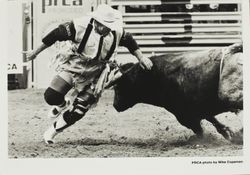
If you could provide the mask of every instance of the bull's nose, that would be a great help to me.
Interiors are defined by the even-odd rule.
[[[122,112],[129,108],[128,106],[123,103],[119,103],[115,101],[114,100],[113,106],[116,110],[118,112]]]
[[[116,103],[114,103],[113,106],[117,112],[122,112],[123,111],[121,107],[121,105],[119,105]]]

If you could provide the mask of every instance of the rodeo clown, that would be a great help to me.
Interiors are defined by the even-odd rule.
[[[107,5],[102,4],[94,11],[85,16],[60,25],[45,36],[42,40],[42,44],[34,50],[28,53],[27,54],[27,59],[30,60],[35,59],[38,54],[55,43],[57,41],[72,41],[69,49],[61,53],[56,56],[57,62],[57,69],[58,73],[53,79],[50,85],[46,90],[44,94],[45,101],[49,104],[53,106],[49,113],[50,116],[57,117],[57,119],[49,129],[44,134],[44,139],[47,144],[54,143],[54,137],[60,132],[82,118],[89,109],[92,106],[97,103],[100,96],[104,88],[104,85],[111,70],[115,67],[114,61],[114,56],[117,51],[118,46],[125,46],[138,60],[145,69],[150,70],[152,66],[152,62],[147,58],[143,56],[136,42],[133,38],[131,34],[124,31],[122,26],[123,22],[121,13]],[[65,96],[69,91],[73,87],[79,92],[71,107],[67,108],[69,104],[65,98]]]

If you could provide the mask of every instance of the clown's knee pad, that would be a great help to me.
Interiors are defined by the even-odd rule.
[[[63,103],[64,103],[64,95],[49,87],[50,88],[47,88],[44,94],[44,98],[46,102],[50,105],[59,105]]]

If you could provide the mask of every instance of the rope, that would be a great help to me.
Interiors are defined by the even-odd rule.
[[[229,48],[225,47],[223,48],[222,49],[222,55],[220,63],[220,72],[218,73],[220,73],[219,77],[221,78],[222,71],[224,59],[226,54],[228,50],[228,49]]]

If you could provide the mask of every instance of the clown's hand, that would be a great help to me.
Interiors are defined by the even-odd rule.
[[[141,65],[143,69],[150,70],[151,70],[151,69],[153,65],[152,61],[148,58],[146,57],[142,57],[140,60],[140,65]]]
[[[26,62],[30,61],[35,59],[37,55],[35,51],[31,50],[32,51],[23,51],[24,54],[26,54]]]

